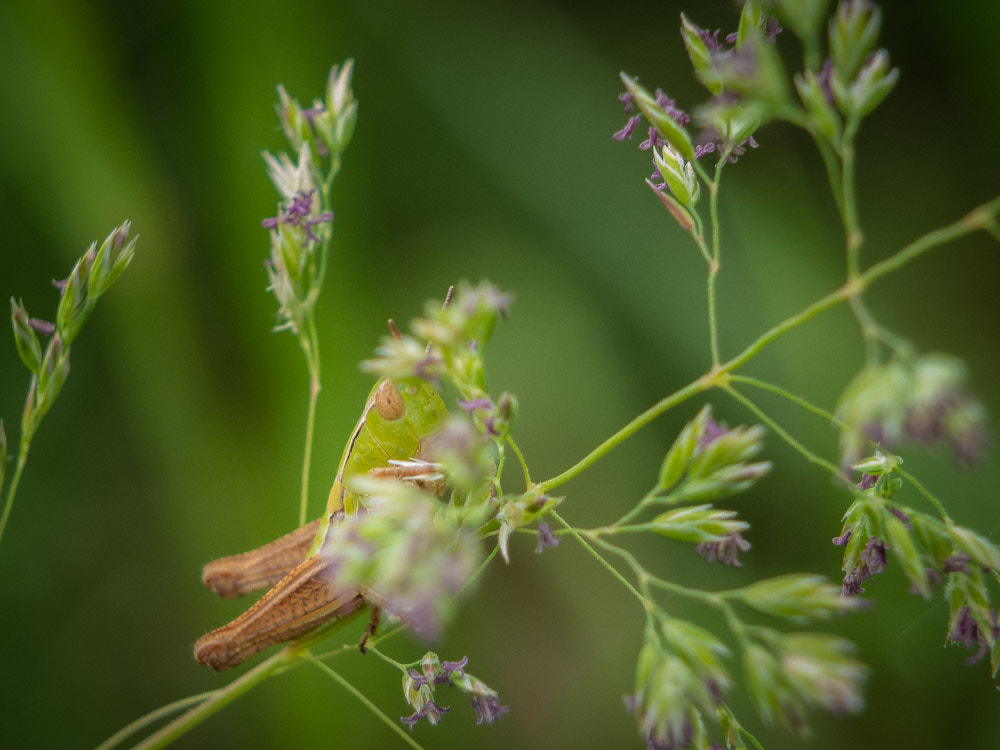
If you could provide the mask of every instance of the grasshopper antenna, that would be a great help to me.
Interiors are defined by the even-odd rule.
[[[444,301],[442,305],[442,310],[447,309],[451,302],[454,292],[454,285],[450,285],[446,294]],[[429,355],[431,351],[432,347],[431,342],[428,342],[425,351],[425,353]]]
[[[400,332],[393,319],[389,319],[387,322],[391,334],[396,341],[402,341],[402,335]]]

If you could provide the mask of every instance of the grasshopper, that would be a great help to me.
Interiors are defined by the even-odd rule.
[[[331,525],[363,508],[363,498],[349,488],[350,478],[367,474],[410,479],[439,494],[444,484],[426,484],[410,466],[395,466],[393,462],[426,458],[430,439],[445,425],[449,412],[435,387],[418,378],[382,379],[375,384],[367,399],[362,414],[345,447],[329,496],[324,516],[257,549],[208,563],[203,570],[203,582],[222,597],[232,597],[270,586],[263,597],[233,621],[201,637],[194,646],[196,660],[219,671],[230,668],[274,644],[291,641],[329,621],[350,616],[369,603],[373,604],[372,619],[364,639],[373,632],[378,620],[377,593],[365,591],[337,591],[330,581],[328,558],[316,555]]]

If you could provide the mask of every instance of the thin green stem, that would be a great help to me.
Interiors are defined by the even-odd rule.
[[[793,329],[824,311],[847,299],[848,291],[846,287],[841,287],[818,300],[794,315],[787,318],[774,326],[756,339],[741,352],[721,365],[720,369],[727,372],[734,370],[751,359],[767,345],[785,333]]]
[[[13,505],[14,500],[26,462],[28,450],[30,443],[26,444],[22,437],[22,442],[16,466],[9,485],[4,503],[2,514],[0,514],[0,541],[2,541],[3,536]]]
[[[751,644],[747,632],[747,628],[737,615],[735,610],[725,597],[720,596],[718,600],[718,609],[722,612],[727,625],[739,642],[744,649]]]
[[[693,238],[700,253],[708,266],[711,267],[712,263],[711,253],[704,239],[699,218],[699,229],[698,234],[693,235]],[[692,215],[698,216],[693,213]]]
[[[494,547],[470,578],[466,581],[461,590],[460,593],[465,591],[485,570],[499,552],[499,545],[494,545]]]
[[[834,198],[841,221],[845,221],[845,213],[843,197],[840,187],[842,183],[841,165],[836,151],[821,135],[815,132],[804,123],[800,123],[811,135],[823,161],[830,185],[831,191]]]
[[[701,601],[711,605],[718,608],[722,602],[719,592],[711,592],[698,589],[693,589],[661,578],[656,576],[649,576],[650,583],[654,586],[670,593],[680,596]]]
[[[376,645],[381,644],[393,637],[404,631],[404,626],[400,624],[396,624],[383,632],[370,638],[366,645],[369,648]],[[356,643],[346,643],[335,649],[316,655],[316,659],[327,659],[348,652],[357,652],[358,648]]]
[[[875,332],[878,340],[890,349],[897,355],[909,359],[913,357],[913,348],[912,344],[883,326],[878,325]]]
[[[741,725],[739,728],[739,732],[752,743],[757,750],[765,750],[764,746],[760,742],[756,737]]]
[[[731,382],[742,383],[775,393],[811,412],[822,417],[837,427],[843,427],[844,423],[834,415],[798,396],[776,385],[751,377],[733,373],[730,377]]]
[[[846,124],[842,144],[841,154],[843,166],[841,188],[844,211],[842,215],[845,234],[847,257],[847,273],[848,281],[853,281],[860,275],[860,250],[863,243],[863,236],[859,222],[854,178],[855,158],[854,140],[859,124],[858,118],[850,118]]]
[[[405,673],[408,666],[393,659],[379,649],[373,644],[369,643],[366,647],[369,652],[374,654],[384,661],[397,669],[401,672]]]
[[[506,441],[514,452],[520,464],[524,476],[526,488],[529,489],[533,486],[531,480],[529,470],[523,455],[521,451],[511,436],[508,434]]]
[[[720,226],[718,216],[718,195],[720,187],[722,170],[728,159],[732,149],[727,149],[722,152],[719,159],[716,164],[712,181],[709,183],[710,197],[710,219],[712,226],[712,257],[718,263],[720,259]]]
[[[136,750],[146,750],[165,747],[204,721],[266,679],[279,667],[284,665],[291,657],[290,647],[280,651],[226,686],[215,691],[206,699],[157,731],[135,746]]]
[[[564,472],[537,485],[544,493],[575,477],[612,449],[664,412],[694,395],[720,383],[720,376],[733,371],[751,359],[771,342],[826,310],[849,298],[856,290],[865,288],[882,277],[903,266],[933,248],[976,230],[988,227],[1000,211],[1000,196],[992,201],[977,208],[961,219],[947,226],[931,232],[906,246],[887,259],[874,265],[858,277],[855,283],[846,285],[831,292],[805,308],[775,325],[752,342],[738,354],[714,370],[666,397],[635,418]],[[822,466],[828,467],[832,465],[816,457]]]
[[[859,280],[865,288],[883,276],[895,271],[934,247],[951,241],[978,229],[987,229],[1000,211],[1000,196],[978,207],[965,216],[949,225],[930,232],[906,246],[888,258],[872,266],[860,276]]]
[[[650,583],[656,580],[636,558],[631,552],[608,541],[601,539],[597,536],[590,537],[594,544],[624,560],[636,577],[638,586],[644,603],[646,607],[647,617],[654,614],[661,619],[666,619],[666,613],[653,601],[650,587]],[[590,536],[589,532],[585,532],[586,536]]]
[[[932,504],[939,514],[944,522],[949,526],[955,525],[953,521],[945,509],[942,503],[931,493],[914,477],[897,466],[894,470],[913,485],[918,491],[923,496]]]
[[[316,352],[316,367],[310,367],[309,404],[308,402],[303,464],[302,468],[299,516],[299,526],[305,525],[308,519],[309,480],[317,401],[321,386],[319,377],[318,352]]]
[[[135,747],[144,749],[165,747],[271,676],[302,663],[301,658],[307,656],[311,657],[307,650],[336,630],[352,621],[361,610],[354,615],[330,622],[304,635],[229,684],[212,692],[210,697],[166,725]]]
[[[318,254],[319,261],[310,294],[311,300],[305,332],[300,335],[300,343],[306,358],[309,375],[309,399],[302,472],[299,514],[299,526],[304,525],[308,518],[309,479],[317,400],[321,387],[319,338],[315,318],[315,303],[325,280],[333,231],[331,227],[322,242]],[[320,183],[322,198],[322,209],[329,211],[332,207],[330,197],[333,182],[341,166],[340,154],[332,155],[329,170],[325,179]]]
[[[713,180],[709,184],[710,210],[710,219],[712,227],[712,249],[707,282],[707,295],[710,341],[711,361],[713,368],[717,367],[720,361],[718,337],[718,328],[716,294],[716,280],[721,267],[720,246],[720,228],[718,216],[718,199],[722,170],[729,156],[729,151],[725,150],[716,164]]]
[[[850,295],[849,302],[851,309],[858,321],[865,346],[867,365],[876,365],[879,360],[879,353],[878,344],[880,339],[879,335],[880,327],[864,302],[860,292]]]
[[[741,352],[720,366],[721,371],[731,372],[754,357],[762,349],[780,336],[871,285],[875,281],[905,265],[931,249],[986,226],[992,216],[1000,212],[1000,196],[989,203],[982,205],[954,223],[926,234],[898,251],[888,258],[872,266],[858,277],[854,283],[849,283],[826,295],[794,315],[782,321],[757,338]]]
[[[123,742],[127,738],[162,718],[195,704],[200,703],[214,695],[215,691],[208,691],[180,699],[160,707],[135,720],[121,729],[98,746],[96,750],[110,750]]]
[[[494,490],[498,496],[502,496],[502,479],[503,471],[506,461],[506,452],[503,448],[503,442],[496,442],[498,457],[495,466],[495,470],[492,482]]]
[[[417,750],[422,750],[422,746],[418,743],[406,732],[391,719],[365,695],[337,672],[327,665],[314,657],[310,656],[310,660],[322,671],[330,676],[382,721],[388,727],[394,732],[407,744]]]
[[[583,536],[580,532],[565,521],[554,509],[549,514],[562,525],[584,548],[590,554],[603,566],[631,593],[639,600],[648,611],[655,605],[651,602],[638,590],[615,568],[602,556],[594,548]]]
[[[646,508],[652,504],[648,494],[629,511],[612,524],[607,528],[615,528],[623,526],[636,517]]]
[[[716,280],[718,273],[719,266],[717,261],[714,260],[710,265],[707,280],[707,297],[711,361],[712,367],[717,367],[720,361],[719,347],[718,342],[718,329],[716,295]]]
[[[834,415],[779,387],[750,377],[739,375],[733,375],[729,378],[735,383],[745,383],[775,393],[824,418],[839,428],[843,428],[845,424]],[[942,503],[919,482],[915,477],[901,469],[897,466],[894,470],[911,483],[935,508],[946,524],[952,525],[952,520],[946,511]],[[879,444],[870,441],[870,446],[875,450],[879,449]]]
[[[722,386],[723,390],[753,413],[809,462],[824,469],[840,482],[850,484],[839,468],[810,450],[792,436],[762,410],[751,400],[730,386]]]
[[[713,384],[711,379],[702,377],[667,396],[639,415],[599,445],[578,462],[562,473],[537,485],[542,492],[547,492],[579,474],[608,452],[621,443],[664,412],[698,393],[705,391]]]

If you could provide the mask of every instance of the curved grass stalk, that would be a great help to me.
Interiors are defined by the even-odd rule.
[[[209,697],[157,731],[135,746],[136,750],[148,750],[165,747],[263,681],[273,672],[288,661],[291,647],[287,647],[255,667],[223,688],[213,691]],[[104,747],[114,746],[106,743]]]
[[[169,715],[188,707],[202,702],[213,696],[216,691],[208,691],[187,697],[165,705],[135,720],[121,729],[98,746],[96,750],[109,750],[121,744],[124,740],[157,721]]]
[[[839,481],[853,487],[851,483],[845,478],[841,469],[807,448],[783,428],[750,399],[730,386],[723,386],[722,389],[732,397],[743,405],[809,462],[822,468]]]
[[[315,657],[309,656],[309,661],[314,664],[322,671],[332,678],[374,714],[401,739],[407,744],[417,750],[423,750],[423,746],[399,726],[365,695],[333,669]]]
[[[604,441],[578,462],[562,473],[536,485],[544,492],[562,484],[576,476],[608,452],[666,411],[696,394],[727,382],[731,373],[754,357],[768,344],[824,311],[848,299],[880,278],[910,262],[931,249],[979,229],[989,230],[1000,211],[1000,196],[979,207],[952,224],[926,234],[898,251],[887,259],[872,266],[858,277],[856,282],[845,284],[772,327],[729,360],[659,401]]]

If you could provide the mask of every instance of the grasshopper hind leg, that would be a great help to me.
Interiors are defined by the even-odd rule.
[[[228,624],[205,635],[195,643],[194,654],[198,661],[218,671],[229,669],[270,646],[294,640],[332,620],[348,618],[367,603],[359,592],[337,590],[330,580],[327,561],[313,557],[302,562],[245,612]]]
[[[320,525],[320,518],[261,547],[241,554],[223,558],[208,563],[203,570],[202,579],[206,586],[222,597],[229,598],[272,586],[305,560]]]

